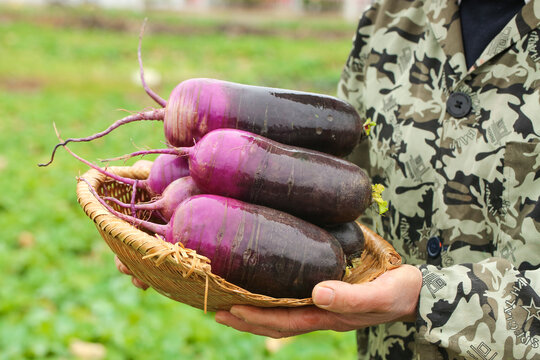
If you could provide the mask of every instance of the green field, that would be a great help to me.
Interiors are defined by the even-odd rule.
[[[0,359],[76,359],[76,344],[81,341],[96,344],[106,351],[105,359],[311,359],[355,359],[354,333],[319,332],[295,337],[277,352],[267,350],[265,338],[237,332],[214,322],[212,315],[173,301],[151,290],[142,291],[132,286],[129,278],[115,270],[112,253],[79,207],[75,196],[76,176],[87,169],[62,150],[49,168],[37,168],[36,163],[47,161],[55,139],[53,121],[64,137],[84,136],[101,130],[126,113],[118,109],[136,110],[155,106],[132,76],[137,73],[136,47],[141,20],[148,15],[149,23],[143,44],[143,56],[146,68],[158,72],[162,81],[154,89],[165,98],[179,81],[194,77],[211,77],[246,83],[334,94],[341,69],[349,51],[354,25],[337,18],[282,18],[252,13],[213,16],[148,13],[105,12],[90,8],[79,9],[3,8],[0,12],[0,185],[2,192],[0,208]],[[92,161],[133,151],[137,147],[163,147],[162,123],[142,122],[125,126],[108,136],[92,143],[74,144],[71,148]]]

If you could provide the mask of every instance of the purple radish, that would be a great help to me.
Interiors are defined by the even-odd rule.
[[[189,166],[186,158],[165,154],[161,154],[155,159],[148,177],[145,181],[142,182],[147,192],[153,196],[162,194],[167,187],[174,181],[189,175]]]
[[[180,242],[185,246],[210,259],[212,273],[249,291],[274,297],[306,298],[311,296],[311,291],[316,284],[325,280],[341,280],[345,269],[345,256],[337,240],[321,228],[290,215],[273,209],[215,195],[197,195],[186,200],[179,205],[169,223],[162,225],[142,220],[117,212],[98,196],[94,189],[89,185],[90,189],[101,203],[114,215],[126,221],[162,236],[170,243]]]
[[[360,258],[365,246],[365,240],[363,232],[359,225],[356,221],[351,221],[351,222],[322,227],[337,239],[341,246],[347,259],[348,264],[352,266],[354,259]]]
[[[197,78],[184,81],[175,88],[163,108],[131,115],[115,122],[105,130],[88,137],[68,139],[54,147],[50,161],[38,166],[47,166],[53,161],[56,150],[61,146],[73,142],[86,142],[102,137],[123,124],[143,120],[155,120],[164,121],[164,132],[167,142],[173,146],[190,146],[207,133],[217,128],[234,128],[260,134],[281,143],[312,149],[338,156],[344,156],[350,153],[364,135],[363,122],[354,108],[344,101],[334,97],[313,93],[248,85],[206,78]],[[145,91],[150,91],[145,84]]]
[[[183,201],[192,196],[201,194],[201,192],[193,180],[189,175],[175,180],[165,188],[162,195],[153,201],[145,203],[131,204],[125,203],[113,197],[106,197],[103,199],[111,201],[122,207],[129,208],[136,210],[158,211],[165,221],[169,221],[171,218],[177,206]]]
[[[358,142],[363,130],[363,123],[354,108],[347,103],[334,97],[311,93],[280,89],[245,85],[212,79],[191,79],[183,82],[173,90],[165,109],[164,125],[166,140],[173,146],[191,146],[193,139],[198,140],[208,132],[220,128],[232,128],[252,132],[282,143],[316,150],[340,156],[348,155]]]
[[[203,193],[230,197],[251,203],[263,205],[289,213],[317,224],[330,224],[343,223],[355,220],[372,202],[372,191],[370,181],[366,173],[359,167],[352,163],[337,157],[319,152],[281,144],[258,135],[239,130],[227,129],[219,129],[206,134],[195,146],[170,149],[140,151],[127,156],[133,156],[154,153],[165,153],[188,157],[190,174]]]

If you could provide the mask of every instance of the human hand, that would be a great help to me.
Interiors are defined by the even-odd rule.
[[[118,270],[122,273],[128,275],[129,275],[133,278],[131,278],[133,285],[143,290],[149,289],[149,285],[143,282],[134,276],[132,272],[121,262],[119,258],[115,255],[115,263]]]
[[[420,290],[422,283],[422,274],[416,267],[409,265],[402,265],[397,268],[386,272],[371,282],[358,284],[350,284],[339,281],[327,281],[317,284],[313,291],[313,299],[315,306],[292,308],[264,308],[242,305],[235,305],[228,311],[218,311],[215,316],[217,322],[234,328],[240,331],[276,338],[287,337],[318,330],[350,331],[378,324],[396,321],[415,321]]]

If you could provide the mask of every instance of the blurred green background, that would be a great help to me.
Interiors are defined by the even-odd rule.
[[[101,130],[126,114],[118,109],[137,110],[155,106],[137,82],[138,70],[136,54],[139,29],[145,16],[150,18],[143,42],[143,56],[147,73],[154,89],[165,98],[180,81],[194,77],[211,77],[244,83],[334,94],[342,66],[348,54],[355,25],[344,21],[339,15],[283,17],[254,12],[214,15],[150,12],[105,11],[92,8],[32,8],[1,6],[0,11],[0,185],[2,192],[0,208],[0,359],[310,359],[355,359],[355,333],[317,332],[292,338],[276,351],[266,338],[242,333],[215,323],[212,315],[173,301],[151,290],[141,291],[132,285],[129,278],[116,270],[112,253],[78,205],[75,192],[76,176],[87,169],[62,150],[49,168],[37,168],[37,163],[47,161],[55,139],[53,121],[64,137],[85,136]],[[163,147],[162,122],[141,122],[124,126],[103,139],[70,147],[91,161],[133,151],[136,146]]]

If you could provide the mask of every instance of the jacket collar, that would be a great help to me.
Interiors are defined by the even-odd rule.
[[[539,27],[540,23],[540,0],[534,0],[527,3],[508,23],[498,35],[496,35],[484,50],[469,71],[473,71],[494,57],[507,49],[518,41],[531,31]]]
[[[528,0],[521,10],[509,22],[497,36],[489,43],[475,63],[468,71],[466,69],[461,30],[461,25],[459,17],[459,6],[460,0],[425,0],[424,7],[426,16],[436,39],[447,56],[452,67],[462,73],[465,73],[473,71],[480,66],[505,50],[522,38],[528,33],[540,26],[540,0]]]

